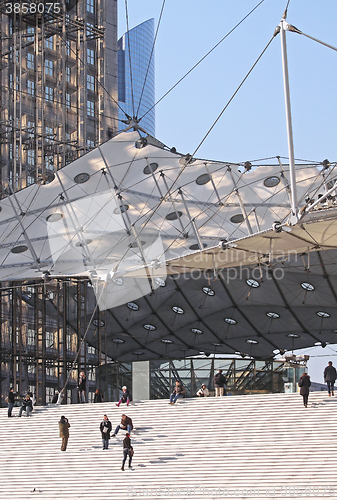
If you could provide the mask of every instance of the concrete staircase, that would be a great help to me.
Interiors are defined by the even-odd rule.
[[[7,418],[7,408],[0,409],[0,496],[2,500],[17,498],[61,499],[120,500],[135,498],[209,499],[233,498],[237,499],[260,498],[309,498],[322,499],[337,497],[337,464],[336,419],[337,399],[319,392],[310,394],[308,408],[303,407],[301,395],[295,394],[254,395],[183,400],[175,405],[168,405],[166,400],[136,402],[128,407],[122,405],[118,408],[112,403],[37,407],[31,417]],[[135,452],[132,470],[121,471],[123,431],[110,440],[109,449],[103,451],[99,426],[105,412],[115,428],[124,412],[133,419],[135,430],[131,436]],[[68,418],[71,426],[67,452],[61,452],[58,423],[62,413]],[[18,407],[12,412],[18,416]]]

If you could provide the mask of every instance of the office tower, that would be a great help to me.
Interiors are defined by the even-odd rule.
[[[108,139],[117,129],[117,0],[74,0],[45,3],[35,3],[28,0],[11,9],[12,3],[0,2],[1,71],[0,112],[0,160],[1,198],[35,183],[47,184],[54,179],[54,168],[59,169]],[[95,388],[95,369],[101,362],[104,337],[103,319],[96,317],[99,350],[82,342],[89,321],[86,316],[86,297],[88,281],[79,279],[57,280],[43,283],[38,272],[37,279],[24,282],[1,283],[0,386],[2,399],[11,384],[19,394],[31,389],[40,404],[50,402],[55,390],[66,386],[65,401],[76,402],[77,372],[84,368],[88,378],[87,388],[89,393]],[[23,207],[16,208],[18,223],[25,215]]]
[[[2,192],[15,191],[35,182],[48,182],[52,177],[54,166],[58,169],[109,138],[117,129],[117,0],[64,0],[57,3],[43,4],[25,3],[25,8],[9,9],[7,2],[1,2],[1,45],[0,146]],[[37,13],[36,5],[40,6]]]
[[[149,19],[124,34],[118,41],[118,99],[120,107],[130,116],[140,118],[147,113],[140,122],[140,126],[146,130],[151,135],[155,136],[155,111],[153,107],[155,103],[155,75],[154,52],[153,48],[154,44],[154,19]],[[118,112],[119,120],[126,120],[125,115],[120,108]],[[119,124],[119,130],[125,129],[125,125],[120,121]]]

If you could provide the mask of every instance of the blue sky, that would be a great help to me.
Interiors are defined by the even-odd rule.
[[[181,152],[193,152],[242,80],[271,38],[284,12],[287,0],[266,0],[235,31],[156,107],[156,136],[169,146],[174,146]],[[239,162],[277,156],[288,156],[285,121],[280,38],[278,34],[254,70],[196,155],[205,158]],[[336,160],[335,119],[337,108],[335,85],[337,74],[337,53],[301,35],[288,32],[287,37],[295,151],[295,158],[317,161],[325,159]],[[156,96],[157,100],[174,84],[257,4],[259,0],[166,0],[155,49],[156,77]],[[306,33],[337,47],[337,33],[335,27],[337,16],[337,2],[329,0],[290,0],[287,21]],[[153,16],[157,25],[163,0],[127,0],[130,29]],[[119,37],[126,30],[125,11],[125,1],[119,0]]]
[[[249,70],[270,40],[284,12],[288,0],[265,0],[262,4],[215,50],[156,107],[156,135],[161,141],[183,153],[193,153]],[[274,38],[266,52],[197,153],[196,157],[236,162],[250,161],[277,156],[288,157],[284,102],[280,35]],[[287,37],[295,158],[313,161],[337,161],[335,118],[337,114],[336,84],[337,78],[337,53],[301,35],[287,32]],[[160,98],[195,64],[258,4],[259,0],[166,0],[155,49],[156,85],[156,101]],[[337,2],[333,0],[290,0],[287,21],[305,33],[337,47]],[[163,0],[127,0],[130,29],[153,16],[157,27]],[[328,360],[336,355],[335,346],[323,348],[314,348],[307,352],[314,356],[309,363],[309,372],[314,381],[323,382],[322,374]],[[126,31],[125,0],[119,0],[119,37]]]

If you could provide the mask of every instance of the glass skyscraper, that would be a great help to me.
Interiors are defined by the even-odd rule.
[[[149,19],[124,34],[118,41],[118,99],[120,107],[130,116],[140,118],[147,112],[146,116],[140,121],[140,125],[144,130],[151,135],[155,136],[155,109],[151,109],[155,103],[155,81],[154,52],[152,52],[154,40],[154,19]],[[119,120],[125,120],[125,114],[119,109]],[[119,121],[119,130],[125,129],[125,125]]]

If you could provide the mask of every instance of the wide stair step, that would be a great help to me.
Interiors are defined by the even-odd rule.
[[[311,498],[320,499],[337,497],[337,479],[336,475],[337,449],[335,443],[337,398],[329,398],[323,393],[310,393],[308,409],[303,407],[301,395],[295,394],[271,394],[236,396],[219,398],[187,399],[170,406],[166,400],[136,402],[128,407],[108,403],[37,407],[31,417],[7,418],[7,408],[0,409],[0,467],[2,480],[0,484],[1,499],[18,498],[25,496],[47,500],[58,499],[122,500],[132,498],[216,499],[227,498]],[[103,450],[99,428],[104,412],[109,416],[113,430],[120,421],[121,414],[125,413],[132,418],[135,428],[131,436],[135,452],[132,470],[121,471],[123,431],[111,439],[108,450]],[[66,415],[71,425],[67,451],[61,453],[58,422],[62,414]],[[18,415],[18,409],[14,408],[14,415]]]

